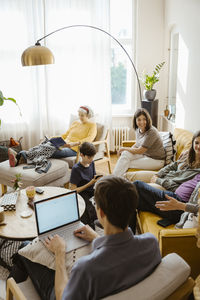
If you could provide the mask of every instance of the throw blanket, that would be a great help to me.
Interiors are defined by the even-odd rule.
[[[27,164],[34,164],[35,166],[35,171],[41,174],[42,173],[44,172],[45,173],[48,171],[51,166],[51,162],[47,159],[51,157],[56,150],[55,146],[54,146],[49,142],[47,138],[45,138],[45,140],[40,144],[32,148],[25,152],[26,154]]]

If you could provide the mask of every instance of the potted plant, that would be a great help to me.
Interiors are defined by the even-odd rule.
[[[0,105],[1,107],[4,103],[4,102],[8,100],[9,101],[11,101],[16,104],[19,110],[21,116],[21,112],[18,103],[17,105],[17,101],[13,98],[8,98],[4,97],[2,91],[0,91]],[[0,127],[1,125],[1,118],[0,120]]]
[[[159,73],[161,69],[165,63],[166,62],[162,62],[162,63],[156,65],[154,70],[152,76],[148,75],[143,72],[142,77],[140,79],[143,84],[145,89],[143,93],[145,99],[151,101],[153,101],[154,100],[156,95],[156,91],[153,87],[159,80]]]
[[[13,188],[15,191],[19,191],[22,185],[23,185],[22,181],[22,177],[21,179],[22,175],[20,173],[16,173],[18,174],[15,174],[15,179],[11,180],[11,181],[13,184]]]

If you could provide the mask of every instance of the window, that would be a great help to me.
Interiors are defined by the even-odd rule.
[[[112,41],[111,46],[111,85],[112,107],[113,114],[130,113],[132,112],[133,104],[133,93],[134,89],[133,87],[135,79],[135,74],[131,64],[126,54],[120,46],[114,41]],[[134,36],[133,21],[134,5],[134,1],[130,0],[110,0],[110,31],[113,36],[119,41],[129,54],[131,58],[134,51]]]

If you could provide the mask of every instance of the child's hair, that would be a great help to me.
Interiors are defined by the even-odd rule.
[[[81,154],[86,155],[90,157],[95,155],[96,154],[96,150],[95,146],[91,143],[87,142],[85,142],[81,144],[80,149],[80,153],[83,153]]]
[[[121,177],[113,176],[115,175],[109,175],[101,178],[95,185],[95,189],[94,196],[97,208],[101,208],[107,217],[108,220],[111,224],[124,230],[128,226],[131,219],[134,215],[138,204],[138,195],[136,187],[134,184]]]
[[[133,122],[133,128],[136,130],[138,127],[136,123],[136,119],[140,116],[143,115],[146,119],[146,127],[145,129],[146,131],[150,129],[152,125],[152,120],[150,115],[147,110],[143,108],[138,108],[140,109],[137,109],[134,115]]]

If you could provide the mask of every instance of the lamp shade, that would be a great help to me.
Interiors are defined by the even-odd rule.
[[[40,65],[53,64],[54,62],[54,57],[52,52],[46,47],[39,44],[37,46],[37,44],[34,46],[32,46],[26,49],[23,53],[21,58],[22,66],[29,66]]]

